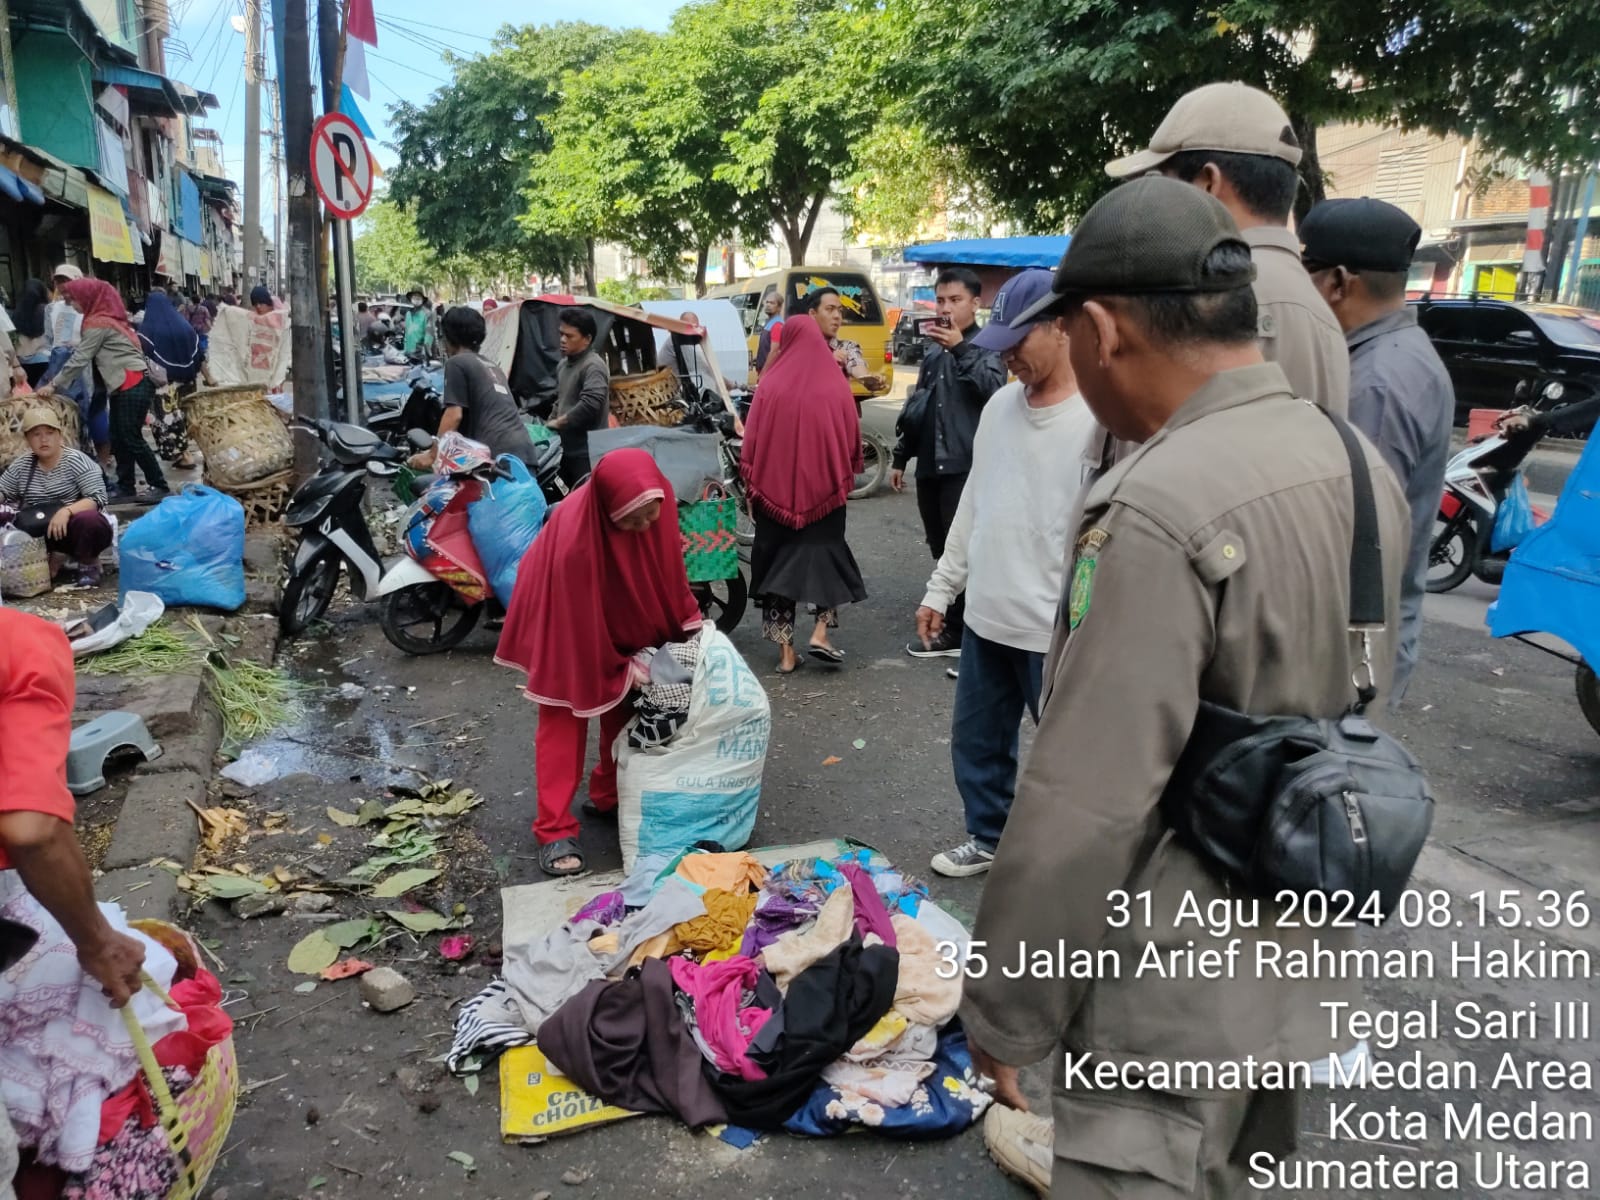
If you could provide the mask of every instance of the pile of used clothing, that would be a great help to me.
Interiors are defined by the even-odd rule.
[[[452,1069],[532,1040],[568,1078],[606,1103],[637,1112],[666,1112],[695,1127],[718,1124],[826,1137],[860,1125],[906,1139],[954,1135],[969,1126],[991,1102],[979,1087],[956,1015],[962,984],[952,965],[963,957],[967,936],[959,923],[928,899],[925,886],[896,870],[879,852],[860,846],[830,856],[790,858],[768,866],[749,853],[689,852],[655,877],[631,875],[618,890],[594,896],[563,924],[539,938],[506,943],[504,975],[462,1008],[448,1060]]]

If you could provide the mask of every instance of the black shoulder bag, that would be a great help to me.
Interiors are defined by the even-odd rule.
[[[34,538],[45,538],[51,521],[63,505],[59,504],[43,505],[29,505],[25,503],[35,477],[38,466],[38,457],[33,455],[22,495],[24,503],[17,511],[12,521],[14,527]]]
[[[1420,765],[1403,745],[1371,724],[1362,714],[1377,694],[1372,664],[1372,630],[1384,625],[1384,598],[1378,521],[1368,463],[1360,443],[1344,420],[1328,413],[1349,456],[1355,511],[1350,568],[1349,629],[1361,638],[1362,660],[1353,677],[1357,700],[1338,719],[1247,715],[1202,700],[1193,731],[1160,799],[1162,814],[1181,841],[1257,895],[1349,893],[1359,908],[1375,893],[1380,899],[1379,922],[1396,906],[1431,828],[1434,799]]]

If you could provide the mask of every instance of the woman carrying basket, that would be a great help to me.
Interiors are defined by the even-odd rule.
[[[589,777],[589,798],[583,810],[593,816],[613,817],[618,800],[613,744],[631,712],[627,696],[642,679],[633,657],[643,650],[679,640],[701,627],[702,617],[686,577],[671,485],[645,450],[620,448],[605,455],[588,479],[553,509],[520,565],[495,661],[527,673],[526,695],[540,705],[535,744],[537,815],[533,826],[542,870],[554,876],[582,873],[586,861],[577,841],[580,827],[570,808],[582,778],[590,717],[600,716],[600,761]]]

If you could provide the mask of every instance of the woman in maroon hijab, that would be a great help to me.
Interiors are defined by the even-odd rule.
[[[790,674],[801,663],[793,644],[798,604],[806,604],[816,622],[807,647],[812,657],[831,666],[841,665],[845,654],[830,644],[828,630],[837,626],[837,606],[867,599],[861,573],[845,539],[845,504],[856,474],[863,470],[859,416],[850,388],[813,317],[802,315],[785,320],[781,350],[763,372],[746,424],[741,468],[753,505],[755,536],[751,562],[753,593],[764,600],[763,635],[780,646],[779,674]]]
[[[586,865],[577,839],[580,827],[570,808],[582,778],[590,717],[600,716],[600,762],[589,777],[589,799],[583,808],[592,815],[613,815],[618,801],[613,743],[629,717],[628,695],[637,681],[632,657],[640,650],[680,640],[702,625],[702,616],[687,579],[671,486],[647,452],[623,448],[604,455],[588,480],[555,507],[521,562],[495,660],[527,673],[526,695],[540,705],[535,744],[537,816],[533,826],[542,870],[555,876],[579,874]]]

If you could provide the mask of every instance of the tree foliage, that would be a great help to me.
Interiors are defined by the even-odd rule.
[[[471,60],[446,53],[442,58],[453,71],[453,81],[435,91],[424,106],[401,102],[390,111],[400,162],[390,173],[390,191],[397,203],[414,208],[418,232],[437,253],[479,259],[491,254],[502,260],[506,274],[528,271],[569,276],[589,259],[583,239],[530,227],[522,220],[529,207],[528,187],[538,160],[550,151],[552,139],[545,122],[560,104],[562,78],[595,60],[626,34],[593,24],[573,23],[500,29],[490,53]]]
[[[508,276],[495,255],[483,260],[460,254],[441,257],[418,232],[413,210],[397,203],[390,195],[379,195],[358,220],[358,232],[353,244],[357,290],[371,293],[402,292],[418,286],[431,296],[463,298],[471,295],[476,285],[496,288]]]
[[[1314,147],[1316,126],[1333,120],[1368,120],[1479,138],[1491,150],[1540,165],[1583,164],[1600,155],[1600,127],[1592,118],[1600,83],[1600,32],[1592,5],[1542,0],[1418,0],[1401,6],[1386,0],[1202,0],[1151,0],[1133,6],[1117,0],[1014,0],[976,5],[964,0],[884,0],[885,69],[898,92],[916,102],[932,137],[957,148],[970,173],[1007,214],[1036,229],[1060,228],[1110,186],[1102,164],[1144,145],[1177,96],[1204,83],[1238,78],[1277,95],[1309,152],[1302,166],[1307,200],[1321,197],[1322,181]]]

